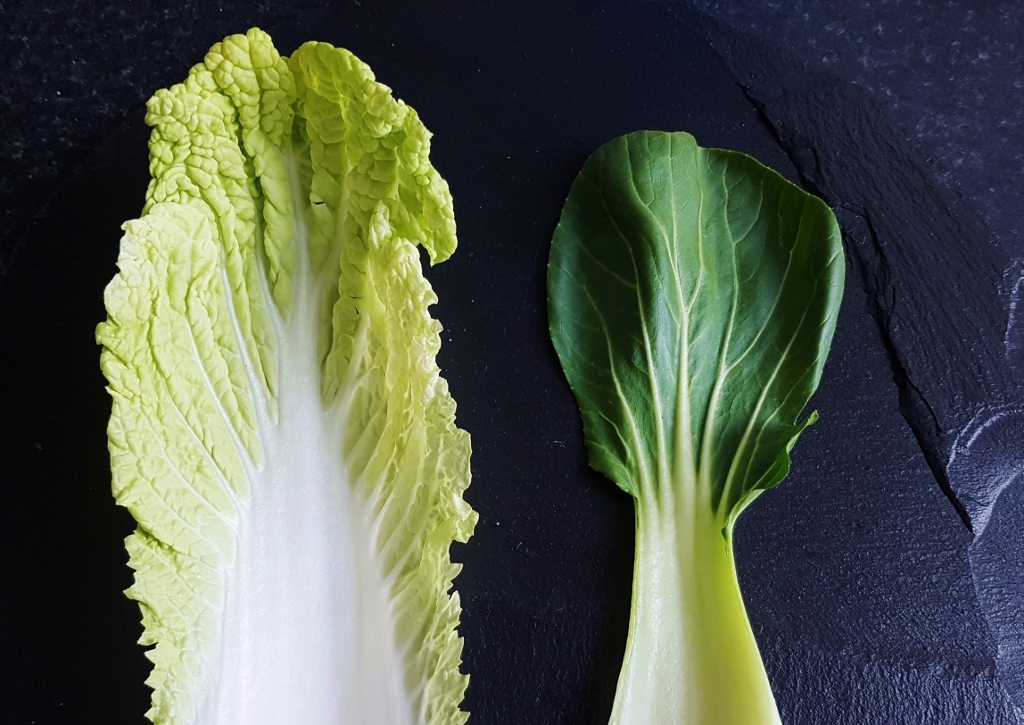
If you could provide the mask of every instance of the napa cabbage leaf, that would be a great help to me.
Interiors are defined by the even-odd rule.
[[[307,42],[289,58],[279,55],[267,33],[254,29],[218,42],[182,83],[156,93],[148,103],[151,176],[142,216],[124,224],[117,274],[104,293],[108,319],[96,330],[113,405],[108,431],[114,495],[139,524],[126,543],[136,582],[127,592],[141,607],[153,695],[148,717],[158,724],[454,725],[468,718],[459,708],[468,679],[460,672],[459,599],[450,586],[460,567],[449,560],[449,544],[469,538],[477,517],[461,496],[469,481],[470,436],[455,426],[455,404],[435,362],[441,326],[427,311],[437,298],[422,273],[417,244],[439,263],[457,248],[450,189],[429,161],[430,135],[417,115],[348,50]]]
[[[548,275],[550,334],[580,408],[590,464],[635,498],[636,552],[629,635],[611,718],[613,725],[767,725],[780,722],[777,709],[742,600],[733,559],[733,532],[738,515],[763,491],[777,485],[790,470],[790,452],[800,434],[817,416],[799,417],[817,386],[834,331],[844,283],[844,261],[836,219],[826,205],[745,154],[701,147],[686,133],[638,132],[610,141],[591,156],[573,184],[553,238]]]

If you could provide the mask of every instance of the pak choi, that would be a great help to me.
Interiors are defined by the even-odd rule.
[[[613,725],[772,725],[781,721],[742,600],[733,559],[733,531],[738,516],[761,492],[778,484],[790,470],[790,450],[815,414],[799,419],[817,385],[833,334],[844,283],[844,263],[838,227],[828,207],[745,154],[701,147],[686,133],[639,132],[612,140],[592,155],[573,184],[553,238],[548,275],[550,329],[555,348],[580,407],[590,464],[635,498],[636,551],[630,628],[611,719]]]

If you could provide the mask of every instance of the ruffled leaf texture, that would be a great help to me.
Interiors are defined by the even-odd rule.
[[[126,543],[136,582],[126,593],[141,605],[153,697],[147,717],[156,723],[366,723],[450,725],[467,721],[459,707],[469,678],[461,673],[460,602],[451,585],[460,568],[449,559],[450,543],[469,539],[477,517],[461,495],[471,479],[469,434],[455,426],[455,404],[436,364],[441,326],[427,311],[437,299],[422,273],[417,244],[439,263],[457,247],[449,187],[429,162],[430,135],[418,117],[349,52],[323,43],[306,43],[289,58],[279,55],[267,33],[254,29],[216,44],[181,84],[157,92],[148,103],[151,180],[142,217],[125,223],[117,274],[104,293],[108,319],[96,329],[113,408],[108,430],[114,495],[139,524]]]

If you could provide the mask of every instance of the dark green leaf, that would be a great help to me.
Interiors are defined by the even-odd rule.
[[[582,412],[591,465],[641,500],[661,497],[665,488],[683,487],[712,507],[721,521],[730,523],[758,492],[777,484],[789,471],[789,450],[812,417],[799,418],[819,379],[834,329],[844,282],[844,264],[838,227],[827,205],[742,153],[700,147],[685,133],[639,132],[610,141],[590,157],[572,187],[554,236],[549,268],[549,313],[553,342]]]

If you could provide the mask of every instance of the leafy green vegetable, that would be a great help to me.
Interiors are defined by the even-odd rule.
[[[838,227],[828,207],[745,154],[701,147],[686,133],[639,132],[610,141],[589,158],[571,189],[553,239],[549,268],[549,314],[553,343],[580,407],[590,463],[635,498],[637,536],[632,617],[611,722],[617,725],[762,725],[780,720],[740,594],[731,542],[736,518],[758,494],[778,484],[790,470],[789,453],[802,430],[817,417],[798,418],[818,383],[835,326],[844,282],[844,264]]]
[[[455,725],[469,717],[458,709],[468,680],[460,671],[459,597],[448,592],[459,568],[449,560],[449,544],[469,538],[477,517],[461,496],[469,481],[470,437],[454,425],[455,405],[435,362],[441,327],[427,312],[437,298],[422,275],[417,243],[439,262],[456,250],[455,225],[448,186],[429,162],[429,135],[414,110],[395,98],[351,52],[308,42],[289,59],[279,56],[267,34],[257,29],[218,42],[182,83],[156,93],[148,105],[152,178],[142,217],[125,223],[117,274],[105,292],[108,320],[96,330],[113,404],[109,435],[114,494],[139,523],[127,544],[136,582],[126,593],[141,605],[154,694],[148,717],[156,723]]]

